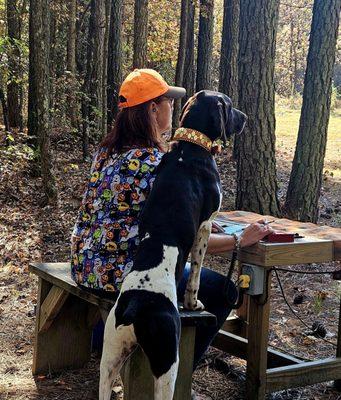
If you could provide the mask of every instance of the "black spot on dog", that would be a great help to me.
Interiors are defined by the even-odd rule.
[[[203,250],[199,249],[199,255],[202,255],[202,251]]]
[[[150,278],[147,273],[144,278],[147,282],[150,281]]]

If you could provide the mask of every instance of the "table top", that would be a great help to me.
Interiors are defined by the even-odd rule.
[[[227,224],[249,224],[257,221],[261,219],[265,219],[269,221],[275,221],[270,225],[274,230],[283,232],[298,233],[304,237],[291,243],[272,243],[260,242],[252,246],[243,249],[237,254],[240,261],[266,267],[311,263],[319,263],[331,261],[341,260],[341,229],[296,221],[283,218],[278,218],[268,215],[262,215],[246,211],[232,211],[230,212],[220,212],[217,218]]]

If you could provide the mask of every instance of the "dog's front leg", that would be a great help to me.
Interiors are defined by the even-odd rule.
[[[203,260],[206,252],[208,239],[211,231],[212,223],[211,221],[205,221],[200,226],[193,245],[191,252],[191,268],[189,276],[185,293],[184,301],[184,305],[186,309],[195,310],[200,310],[204,309],[204,305],[198,300],[198,293],[200,282],[200,273],[202,265]]]

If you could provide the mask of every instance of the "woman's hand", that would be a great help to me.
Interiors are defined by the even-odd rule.
[[[274,230],[269,226],[265,220],[261,220],[259,221],[251,224],[245,228],[241,236],[240,237],[240,247],[245,247],[253,245],[266,236],[274,232]]]

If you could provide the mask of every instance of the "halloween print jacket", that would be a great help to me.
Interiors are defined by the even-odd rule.
[[[90,177],[81,205],[71,239],[71,274],[74,281],[79,284],[91,288],[112,291],[120,290],[121,284],[133,265],[133,257],[139,243],[138,232],[139,215],[152,186],[155,176],[155,169],[161,160],[163,153],[155,148],[131,149],[124,153],[107,155],[105,148],[100,148],[94,156],[90,172]]]

